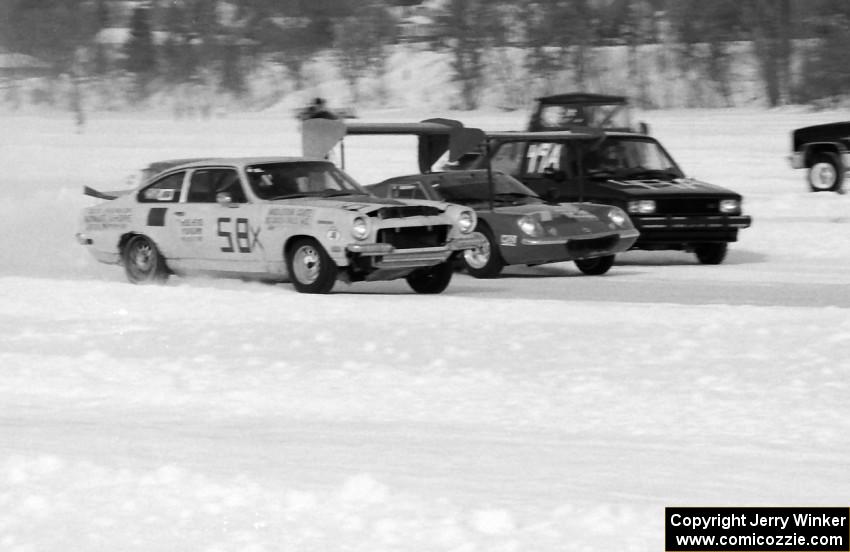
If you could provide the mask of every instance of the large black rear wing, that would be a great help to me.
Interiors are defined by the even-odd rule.
[[[324,157],[338,144],[342,145],[341,163],[344,167],[344,149],[343,140],[346,135],[411,135],[418,136],[418,161],[420,173],[430,172],[432,165],[448,151],[450,161],[455,161],[468,152],[473,150],[486,139],[481,129],[464,127],[460,121],[450,119],[434,118],[415,123],[392,122],[388,123],[348,122],[338,120],[312,119],[304,121],[302,128],[302,154],[307,157]]]

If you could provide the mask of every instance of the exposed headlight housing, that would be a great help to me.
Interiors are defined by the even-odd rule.
[[[628,219],[627,215],[620,209],[616,208],[610,210],[608,214],[609,219],[617,226],[623,226]]]
[[[474,229],[476,225],[477,220],[474,211],[470,210],[463,210],[458,214],[457,224],[460,231],[465,234],[471,233]]]
[[[634,201],[628,201],[628,212],[634,214],[651,214],[655,213],[656,209],[656,202],[653,200],[638,200]]]
[[[362,216],[358,216],[353,219],[351,229],[351,233],[354,238],[358,240],[365,240],[370,235],[370,227],[368,219]]]
[[[732,214],[740,212],[740,201],[736,199],[722,199],[719,204],[719,212],[726,214]]]
[[[543,228],[537,220],[529,216],[522,216],[517,221],[518,226],[522,232],[531,237],[538,237],[543,235]]]

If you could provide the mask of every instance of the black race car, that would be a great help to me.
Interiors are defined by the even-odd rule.
[[[792,153],[789,158],[792,167],[796,169],[807,168],[807,182],[810,190],[814,192],[829,191],[843,193],[844,173],[850,165],[850,121],[809,126],[797,129],[792,132]]]
[[[614,263],[615,254],[629,249],[639,235],[628,216],[618,207],[588,203],[549,204],[514,178],[496,171],[477,170],[436,172],[395,177],[365,188],[382,198],[427,200],[455,203],[475,209],[478,219],[477,229],[488,242],[482,247],[465,251],[460,259],[468,272],[476,278],[489,278],[499,275],[504,266],[521,264],[532,265],[572,260],[584,274],[599,275],[606,273]]]
[[[452,168],[463,169],[490,168],[513,176],[549,201],[602,203],[620,207],[629,214],[640,235],[633,248],[651,250],[692,250],[702,264],[720,264],[726,256],[728,243],[736,241],[739,229],[750,227],[751,217],[742,214],[742,196],[730,190],[686,177],[658,140],[644,134],[585,128],[584,130],[531,132],[512,131],[488,133],[480,155],[451,164]]]

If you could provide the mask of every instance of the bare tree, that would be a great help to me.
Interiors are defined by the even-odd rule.
[[[447,47],[451,51],[453,75],[460,87],[461,107],[465,109],[475,109],[479,106],[480,94],[485,82],[485,51],[490,45],[503,43],[504,33],[499,12],[500,2],[489,0],[448,0],[444,13],[438,19],[438,23],[444,31],[444,37],[441,45]]]
[[[791,27],[791,11],[790,0],[747,0],[743,3],[745,21],[751,30],[754,52],[764,84],[769,106],[777,106],[789,99],[790,69],[792,46],[790,31]]]
[[[358,13],[345,18],[336,26],[334,47],[336,51],[336,56],[340,64],[342,74],[348,83],[351,90],[352,98],[356,104],[359,100],[359,92],[358,81],[372,73],[381,79],[386,69],[385,45],[395,41],[396,33],[395,21],[384,6],[379,3],[373,3],[366,6]]]

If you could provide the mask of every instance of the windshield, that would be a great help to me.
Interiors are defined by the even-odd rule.
[[[325,162],[283,162],[279,163],[258,164],[246,167],[246,173],[252,190],[258,198],[267,200],[311,196],[319,196],[326,197],[340,195],[367,194],[355,180],[332,164]]]
[[[446,179],[434,187],[441,195],[445,201],[466,205],[489,201],[489,185],[485,174],[468,178]],[[501,172],[493,172],[493,196],[498,201],[504,201],[530,203],[537,203],[542,201],[536,193],[516,179]]]
[[[593,175],[628,177],[638,178],[643,177],[681,177],[682,173],[675,163],[658,143],[652,140],[627,137],[608,137],[599,147],[587,152],[584,158],[584,165],[588,174]]]

